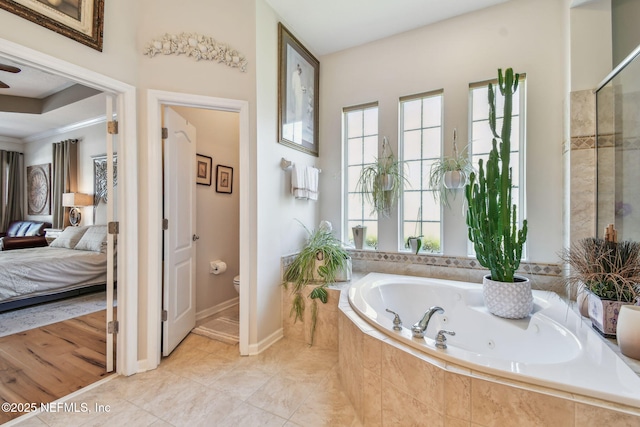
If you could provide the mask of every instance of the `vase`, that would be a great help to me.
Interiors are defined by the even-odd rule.
[[[529,316],[533,308],[533,296],[529,279],[521,276],[514,276],[514,282],[501,282],[492,280],[490,275],[485,275],[483,279],[483,294],[485,305],[490,313],[500,317],[511,319],[519,319]]]
[[[358,226],[352,227],[352,231],[354,240],[354,244],[356,249],[361,249],[363,248],[366,237],[366,233],[367,227],[358,225],[360,226]]]
[[[580,315],[584,317],[589,317],[588,306],[588,297],[589,293],[587,290],[583,289],[579,289],[577,294],[576,301],[579,311]]]
[[[421,248],[422,244],[422,242],[420,238],[409,238],[408,241],[410,249],[412,253],[417,254]]]
[[[628,305],[622,305],[618,317],[617,326],[616,330],[618,345],[622,354],[634,359],[640,360],[640,306]]]
[[[602,299],[590,291],[588,297],[589,305],[588,310],[593,328],[606,338],[615,338],[618,318],[620,310],[623,305],[631,305],[631,303],[621,301],[607,300]]]
[[[463,171],[459,170],[452,171],[447,171],[444,173],[443,180],[444,186],[448,189],[459,189],[465,186],[466,182],[466,175]]]
[[[395,178],[393,175],[387,174],[381,174],[377,177],[378,181],[378,185],[379,185],[381,190],[386,191],[392,190],[395,183]]]

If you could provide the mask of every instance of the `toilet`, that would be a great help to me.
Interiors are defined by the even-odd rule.
[[[236,291],[237,292],[239,293],[240,280],[240,276],[238,275],[234,277],[233,281],[233,285]]]

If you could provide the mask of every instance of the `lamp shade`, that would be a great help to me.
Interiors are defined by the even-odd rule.
[[[79,193],[63,193],[62,202],[62,207],[74,207],[89,206],[93,204],[93,196],[87,194]]]

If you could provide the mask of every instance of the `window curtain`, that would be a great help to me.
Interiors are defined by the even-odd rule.
[[[0,198],[2,201],[0,208],[0,225],[2,230],[6,230],[11,222],[23,219],[23,211],[22,207],[23,201],[22,186],[21,179],[22,175],[20,154],[19,152],[0,150]]]
[[[52,166],[53,172],[51,188],[52,186],[52,222],[53,228],[63,229],[70,224],[68,217],[68,210],[62,206],[62,197],[63,193],[74,192],[77,190],[77,139],[70,139],[53,144],[53,159]]]

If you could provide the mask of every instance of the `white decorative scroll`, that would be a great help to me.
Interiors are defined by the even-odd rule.
[[[157,54],[162,54],[167,55],[174,54],[178,55],[182,54],[200,60],[216,61],[225,64],[230,67],[237,68],[242,72],[246,72],[247,61],[245,57],[240,53],[226,44],[218,42],[211,37],[200,35],[196,33],[182,33],[178,35],[166,34],[159,40],[154,40],[147,45],[144,50],[144,54],[153,57]]]

